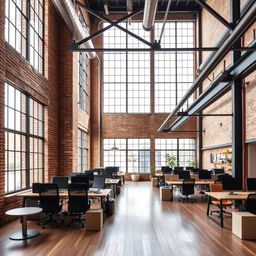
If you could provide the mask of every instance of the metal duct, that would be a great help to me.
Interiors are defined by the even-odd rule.
[[[75,39],[75,40],[79,41],[89,36],[89,34],[87,30],[83,27],[76,13],[75,9],[71,0],[53,0],[54,5],[56,6],[66,23],[73,35]],[[89,40],[83,44],[83,47],[92,49],[94,48],[93,44],[91,40]],[[91,59],[95,58],[97,53],[93,52],[86,52],[87,56]]]
[[[155,19],[156,13],[158,2],[158,0],[145,0],[144,12],[143,21],[143,26],[144,30],[149,31],[153,28]]]

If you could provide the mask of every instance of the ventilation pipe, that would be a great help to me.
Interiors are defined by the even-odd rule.
[[[143,26],[144,30],[149,31],[153,28],[155,19],[156,13],[158,2],[158,0],[145,0],[144,12],[143,21]]]
[[[70,0],[53,0],[54,5],[56,6],[63,18],[73,35],[75,39],[75,40],[79,41],[89,36],[87,29],[83,27],[80,21],[73,5],[73,2]],[[93,49],[94,47],[91,39],[83,44],[84,47],[87,48]],[[96,53],[94,52],[86,52],[87,56],[91,59],[92,59],[96,57]]]

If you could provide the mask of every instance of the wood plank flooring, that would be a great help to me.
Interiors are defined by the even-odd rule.
[[[241,240],[231,233],[231,217],[225,216],[225,228],[222,229],[206,217],[206,202],[198,198],[195,204],[178,202],[178,197],[176,196],[174,202],[161,202],[159,199],[159,190],[156,188],[152,188],[150,182],[141,182],[137,183],[127,182],[123,188],[121,194],[116,201],[116,214],[106,219],[102,232],[89,232],[77,226],[67,227],[66,225],[62,226],[49,226],[45,229],[40,228],[33,222],[28,222],[28,228],[40,229],[41,234],[37,237],[24,242],[20,241],[13,241],[8,239],[8,235],[21,227],[18,219],[0,228],[0,256],[7,256],[83,256],[87,255],[104,256],[160,256],[162,255],[183,256],[251,256],[256,255],[256,241],[249,241]]]

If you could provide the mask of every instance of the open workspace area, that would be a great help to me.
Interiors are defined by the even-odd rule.
[[[256,255],[256,48],[256,2],[252,0],[20,0],[3,0],[0,4],[0,255],[53,256],[62,255],[137,256],[160,255],[199,256]]]

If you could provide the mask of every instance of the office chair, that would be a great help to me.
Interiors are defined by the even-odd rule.
[[[247,181],[247,191],[256,191],[256,178],[247,178],[246,183]]]
[[[223,190],[223,188],[222,184],[210,184],[210,192],[222,192]],[[230,207],[232,206],[232,201],[228,200],[222,200],[222,202],[223,208]],[[211,204],[212,204],[218,207],[219,209],[220,207],[220,201],[218,200],[211,200]],[[219,215],[218,217],[220,218],[220,210],[218,209],[219,210],[214,210],[209,213],[212,215],[212,213],[218,213]],[[222,210],[224,211],[222,212],[227,214],[232,215],[231,213],[224,210]]]
[[[248,194],[248,196],[246,202],[246,210],[253,214],[256,214],[256,194]]]
[[[189,195],[193,195],[195,193],[194,189],[195,185],[195,179],[184,179],[180,191],[183,196],[186,196],[184,197],[179,199],[179,201],[187,202],[191,201],[191,203],[195,202],[196,200],[192,198],[189,198]]]
[[[54,216],[57,217],[61,211],[62,209],[62,200],[60,200],[59,196],[59,192],[58,185],[56,184],[47,183],[43,183],[39,185],[39,196],[40,206],[43,210],[42,212],[46,214],[47,216],[46,218],[39,221],[39,224],[43,224],[42,228],[45,228],[45,225],[49,223],[57,223],[57,219],[53,218]],[[63,224],[63,220],[59,220],[62,222]]]
[[[88,185],[84,184],[73,183],[75,184],[69,184],[68,189],[68,212],[70,215],[74,215],[78,217],[73,217],[68,225],[70,226],[73,223],[77,222],[81,223],[81,226],[84,227],[84,223],[82,217],[82,215],[86,213],[86,211],[90,209],[90,203],[88,199]]]

